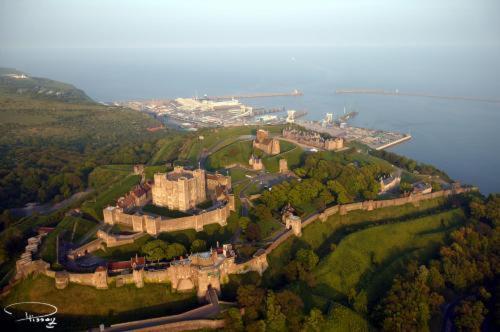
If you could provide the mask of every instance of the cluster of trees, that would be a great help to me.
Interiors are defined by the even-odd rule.
[[[146,259],[152,261],[169,260],[186,254],[186,248],[182,244],[176,243],[170,243],[160,240],[152,240],[143,245],[141,249],[142,253],[146,255]],[[195,243],[196,249],[204,244],[199,243]]]
[[[96,166],[106,164],[130,164],[147,162],[159,148],[158,139],[166,133],[162,132],[151,133],[146,130],[149,126],[158,126],[157,122],[153,119],[134,111],[91,104],[80,105],[57,102],[45,102],[40,105],[38,101],[26,100],[19,105],[6,102],[0,104],[0,111],[16,111],[17,117],[13,116],[8,123],[0,123],[0,210],[22,206],[30,201],[42,203],[62,200],[87,187],[89,174]],[[35,123],[29,119],[32,118],[40,119]]]
[[[252,210],[252,219],[243,216],[238,219],[238,224],[243,234],[248,241],[252,242],[259,241],[262,237],[260,226],[256,222],[256,218],[263,220],[268,220],[273,217],[269,209],[262,205],[258,205],[255,209]]]
[[[401,168],[405,169],[410,172],[416,171],[421,174],[431,175],[435,175],[440,177],[446,181],[451,182],[451,178],[444,172],[433,166],[428,164],[418,162],[414,160],[388,151],[382,150],[371,150],[370,153],[372,155],[385,160]]]
[[[298,208],[312,205],[317,209],[324,209],[327,205],[333,203],[344,204],[357,200],[372,199],[376,198],[380,187],[378,179],[382,176],[390,173],[391,169],[379,163],[366,163],[352,162],[339,155],[333,159],[327,155],[322,153],[308,155],[302,167],[295,169],[295,173],[300,176],[301,180],[294,180],[274,186],[272,190],[264,193],[259,200],[270,210],[276,210],[281,208],[288,202]]]
[[[303,301],[298,295],[289,290],[283,290],[276,293],[271,290],[266,290],[257,286],[252,284],[240,286],[237,291],[237,300],[241,309],[232,308],[227,311],[226,316],[226,324],[225,329],[229,331],[321,331],[325,323],[325,319],[321,311],[317,309],[312,309],[309,314],[305,314]],[[243,317],[240,311],[244,311]]]
[[[286,266],[284,271],[286,279],[291,283],[293,282],[300,281],[306,282],[309,287],[313,287],[317,284],[312,273],[312,271],[319,262],[319,258],[313,250],[307,249],[300,249],[295,253],[295,258],[290,261]]]
[[[439,258],[419,267],[415,262],[410,263],[404,275],[396,277],[387,295],[379,305],[376,320],[381,322],[382,329],[387,331],[416,330],[429,330],[429,321],[433,315],[447,321],[452,321],[458,331],[480,331],[482,325],[489,314],[491,326],[500,327],[500,287],[498,287],[500,274],[500,232],[498,228],[500,221],[500,195],[493,195],[484,200],[475,197],[470,204],[470,222],[465,226],[451,233],[451,244],[441,248]],[[442,314],[443,304],[447,304],[447,310]]]

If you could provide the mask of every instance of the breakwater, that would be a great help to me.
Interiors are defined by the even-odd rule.
[[[426,93],[402,92],[397,91],[399,90],[391,91],[380,89],[338,89],[334,91],[337,94],[367,94],[376,95],[395,96],[399,96],[418,97],[439,99],[452,100],[472,101],[479,102],[496,103],[500,103],[500,99],[488,98],[477,97],[463,96],[453,96],[437,95]]]

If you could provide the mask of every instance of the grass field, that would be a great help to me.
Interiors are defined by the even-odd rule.
[[[303,155],[305,154],[304,150],[300,147],[293,144],[289,142],[283,141],[279,141],[283,152],[276,156],[263,159],[263,162],[267,170],[271,172],[279,172],[279,159],[286,159],[288,164],[288,168],[292,169],[300,165],[302,160]],[[286,149],[282,149],[285,145]]]
[[[207,163],[207,168],[214,169],[212,170],[223,168],[229,165],[237,163],[244,165],[248,165],[248,161],[253,151],[252,141],[238,141],[223,148],[215,152],[208,158]]]
[[[48,277],[40,275],[26,279],[16,286],[2,301],[3,306],[12,303],[31,301],[38,301],[52,304],[58,308],[56,316],[59,329],[65,330],[65,326],[74,330],[83,330],[93,327],[97,327],[102,323],[107,325],[127,321],[136,320],[178,313],[199,306],[194,293],[172,293],[169,286],[162,284],[146,284],[140,290],[133,285],[128,285],[118,288],[113,285],[107,290],[97,290],[93,287],[78,285],[71,283],[63,290],[57,290],[54,285],[54,280]]]
[[[82,206],[82,210],[99,220],[102,220],[103,217],[102,212],[103,208],[113,203],[118,198],[126,193],[131,190],[133,186],[139,183],[140,177],[137,175],[130,175],[118,182],[113,184],[107,189],[100,193],[93,199],[85,202]]]
[[[337,299],[345,298],[352,289],[357,290],[366,289],[369,301],[377,298],[381,295],[380,290],[386,288],[394,276],[405,265],[399,264],[411,257],[422,259],[429,258],[442,244],[447,233],[463,221],[464,215],[462,209],[454,209],[449,211],[439,213],[409,221],[373,227],[348,235],[339,244],[335,251],[326,256],[315,269],[313,273],[318,284],[314,292],[330,298]]]
[[[238,163],[242,165],[248,165],[248,160],[252,153],[256,154],[261,152],[254,151],[251,140],[247,140],[245,141],[238,141],[228,145],[215,152],[208,158],[207,163],[208,168],[213,169],[220,169],[232,164]],[[291,167],[298,166],[303,150],[290,142],[280,141],[281,154],[274,156],[269,156],[265,155],[262,159],[266,170],[273,172],[278,172],[279,168],[279,159],[284,158],[291,163]]]
[[[273,251],[268,257],[269,263],[269,267],[264,276],[264,280],[268,283],[273,284],[278,281],[284,267],[290,260],[298,249],[305,247],[314,249],[321,258],[330,253],[330,247],[333,243],[338,244],[342,238],[349,234],[375,224],[390,223],[413,219],[426,214],[432,213],[442,208],[444,201],[443,199],[435,199],[421,202],[419,208],[409,204],[397,207],[389,207],[368,212],[366,211],[353,211],[348,214],[343,216],[336,214],[330,217],[327,221],[323,222],[316,221],[303,229],[303,234],[301,238],[292,237],[286,241]]]
[[[171,137],[164,139],[163,145],[156,153],[151,159],[148,164],[152,165],[156,165],[170,161],[173,159],[176,159],[176,156],[181,147],[184,143],[184,137],[177,136]]]

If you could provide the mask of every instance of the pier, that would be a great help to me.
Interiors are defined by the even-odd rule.
[[[437,95],[425,93],[401,92],[397,90],[391,91],[380,89],[336,89],[335,92],[337,94],[363,94],[376,95],[395,96],[399,96],[418,97],[439,99],[452,100],[472,101],[477,102],[500,103],[500,99],[484,98],[479,97],[457,96],[449,96]]]
[[[206,100],[214,100],[216,101],[232,99],[243,99],[256,98],[279,97],[293,97],[302,96],[303,94],[300,90],[296,89],[292,90],[294,91],[288,92],[266,93],[243,94],[239,95],[214,96],[206,96],[202,98],[198,98],[201,100],[205,99]]]

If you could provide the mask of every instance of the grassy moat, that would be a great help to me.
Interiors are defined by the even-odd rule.
[[[195,293],[172,293],[168,284],[146,284],[140,289],[131,284],[116,288],[113,283],[108,290],[98,290],[92,287],[70,283],[65,290],[57,290],[54,285],[54,279],[41,275],[27,278],[18,285],[2,300],[3,304],[31,301],[50,303],[58,308],[56,316],[58,324],[57,329],[64,330],[80,330],[97,327],[102,323],[107,325],[122,322],[175,314],[197,307],[199,304]]]

